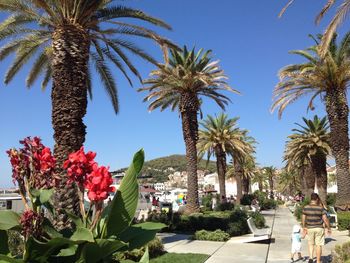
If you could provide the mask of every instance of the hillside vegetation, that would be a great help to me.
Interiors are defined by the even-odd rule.
[[[183,155],[172,155],[169,156],[158,158],[151,160],[145,162],[142,172],[142,177],[148,177],[148,181],[153,183],[156,182],[164,182],[168,180],[168,176],[176,171],[183,172],[181,171],[186,171],[186,157]],[[216,172],[216,163],[213,161],[209,161],[209,163],[205,160],[201,160],[198,164],[198,169],[204,171],[206,170],[210,173]],[[173,168],[175,170],[170,170],[169,168]]]

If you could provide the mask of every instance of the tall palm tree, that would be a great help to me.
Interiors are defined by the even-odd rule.
[[[252,183],[257,183],[258,185],[259,191],[263,191],[267,186],[266,180],[267,182],[267,178],[266,176],[262,169],[259,168],[258,167],[253,175],[252,179]]]
[[[305,125],[296,124],[299,128],[291,130],[295,133],[289,136],[290,141],[287,143],[288,147],[287,151],[288,151],[287,155],[294,155],[305,163],[310,163],[319,193],[321,199],[325,202],[327,194],[327,157],[331,151],[329,141],[328,122],[326,117],[319,119],[318,116],[314,116],[314,118],[310,120],[303,118],[304,123]],[[315,183],[312,188],[312,190],[314,189]]]
[[[336,13],[327,27],[324,34],[323,35],[322,40],[320,44],[320,53],[324,56],[327,52],[327,50],[332,40],[333,36],[336,32],[337,28],[342,24],[344,20],[347,16],[350,10],[350,0],[342,0],[342,2],[339,6]],[[317,16],[315,21],[318,25],[322,19],[327,12],[333,7],[336,2],[336,0],[327,0],[325,4],[320,12]],[[295,0],[289,0],[286,5],[281,11],[279,15],[279,17],[281,17],[287,9]]]
[[[220,115],[213,117],[209,114],[204,121],[200,123],[202,127],[199,131],[199,140],[197,146],[199,158],[201,158],[206,154],[208,162],[211,156],[215,155],[219,182],[220,198],[226,198],[226,190],[225,183],[227,167],[227,163],[226,158],[228,154],[232,157],[236,154],[244,154],[251,150],[251,145],[246,142],[242,138],[246,132],[239,129],[237,125],[238,117],[230,119],[227,114],[221,113]]]
[[[301,50],[293,51],[290,53],[300,55],[306,59],[306,62],[287,66],[280,71],[279,75],[281,79],[274,91],[274,102],[271,110],[279,108],[279,117],[287,106],[301,97],[308,94],[312,95],[308,108],[313,108],[313,100],[319,96],[325,105],[330,125],[330,143],[337,167],[338,191],[337,202],[336,206],[341,209],[345,209],[350,206],[350,177],[348,159],[349,161],[348,115],[349,111],[346,93],[350,83],[350,61],[349,57],[350,37],[350,33],[348,33],[339,45],[336,41],[336,36],[333,38],[325,57],[321,57],[319,50],[316,46],[311,47],[307,50]],[[318,41],[315,39],[317,46]]]
[[[243,189],[245,192],[249,192],[249,182],[251,174],[249,167],[250,167],[249,163],[256,159],[254,158],[255,150],[255,146],[256,142],[254,138],[248,135],[248,130],[241,130],[242,134],[241,139],[247,146],[245,151],[237,151],[237,150],[233,152],[232,166],[227,172],[228,176],[230,177],[234,176],[236,181],[237,191],[237,203],[239,204],[243,194]]]
[[[270,194],[269,193],[270,198],[274,198],[274,191],[275,189],[274,182],[277,175],[277,168],[273,166],[263,167],[263,173],[264,171],[265,175],[268,179],[269,184],[269,188]]]
[[[290,195],[288,196],[292,196],[294,195],[301,190],[301,186],[300,179],[295,171],[287,171],[285,168],[278,176],[277,185],[278,183],[277,189],[280,193]]]
[[[251,182],[254,177],[254,176],[257,171],[256,164],[254,156],[250,155],[248,159],[247,157],[242,164],[242,189],[243,193],[248,194],[251,192]]]
[[[218,67],[218,61],[212,61],[211,50],[205,52],[201,49],[196,53],[194,49],[190,51],[185,47],[180,51],[170,48],[170,57],[166,59],[165,64],[159,64],[157,69],[152,71],[149,79],[144,80],[145,87],[138,90],[150,92],[145,98],[144,101],[152,100],[149,106],[150,111],[159,108],[162,110],[169,108],[173,111],[178,110],[180,114],[182,122],[183,137],[185,142],[187,163],[188,186],[187,213],[198,211],[199,207],[198,192],[197,163],[197,150],[196,146],[198,141],[198,115],[202,102],[201,97],[206,97],[212,99],[223,109],[230,102],[229,98],[221,93],[223,90],[235,92],[226,82],[227,78],[222,70]]]
[[[172,44],[151,30],[141,26],[122,21],[121,19],[129,18],[165,28],[170,29],[169,25],[160,20],[135,9],[114,5],[112,0],[0,0],[0,11],[11,15],[0,24],[0,40],[5,41],[0,50],[0,60],[4,59],[11,54],[15,53],[15,57],[5,76],[5,84],[9,83],[22,67],[32,61],[33,63],[26,81],[26,86],[31,87],[39,77],[43,76],[42,86],[44,89],[52,78],[52,120],[55,142],[54,153],[57,160],[58,173],[62,176],[61,185],[58,190],[56,207],[71,211],[77,210],[76,191],[74,186],[66,184],[62,164],[69,154],[79,149],[85,141],[86,127],[82,121],[86,113],[88,91],[91,97],[91,75],[90,70],[93,66],[101,78],[102,84],[110,98],[116,113],[119,109],[116,83],[107,62],[115,66],[127,79],[131,83],[127,69],[140,79],[139,73],[125,52],[130,52],[148,61],[156,63],[154,59],[131,41],[123,38],[123,36],[132,36],[154,40],[164,45]]]

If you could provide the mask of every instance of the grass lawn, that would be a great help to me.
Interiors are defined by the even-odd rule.
[[[208,255],[198,254],[185,254],[171,253],[167,253],[161,256],[150,260],[150,263],[197,263],[204,263],[209,256]]]

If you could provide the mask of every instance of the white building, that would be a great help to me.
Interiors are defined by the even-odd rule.
[[[164,183],[155,183],[153,186],[155,190],[161,192],[166,190],[166,187]]]

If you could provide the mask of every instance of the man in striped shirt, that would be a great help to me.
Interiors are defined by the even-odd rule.
[[[302,225],[305,233],[307,233],[308,237],[309,259],[309,263],[313,263],[313,256],[314,248],[316,245],[316,253],[317,263],[321,263],[322,246],[325,244],[325,238],[324,223],[326,226],[329,234],[331,233],[329,221],[326,214],[326,211],[322,205],[319,196],[315,193],[311,193],[311,201],[309,205],[305,206],[303,210],[302,221]]]

